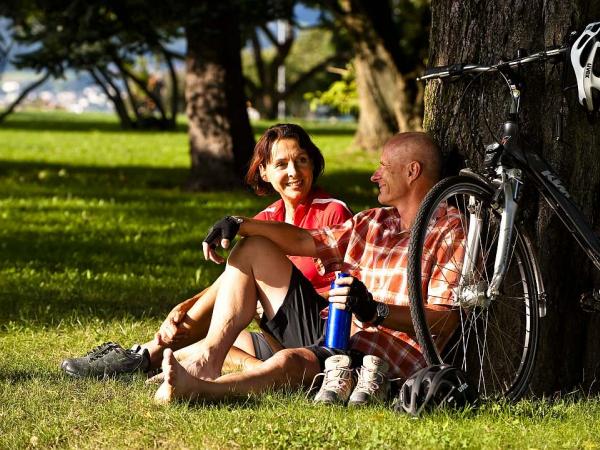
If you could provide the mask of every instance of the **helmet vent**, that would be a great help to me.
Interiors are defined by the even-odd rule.
[[[588,35],[580,41],[577,45],[576,47],[578,50],[585,46],[591,37],[592,36]]]
[[[587,60],[591,51],[593,47],[593,45],[587,45],[582,51],[580,55],[580,63],[582,67],[585,67],[587,63]],[[590,41],[589,37],[587,40],[586,38],[586,42]]]

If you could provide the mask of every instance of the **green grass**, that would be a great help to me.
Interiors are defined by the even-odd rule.
[[[516,405],[487,404],[478,412],[438,412],[416,421],[380,406],[357,411],[336,407],[315,407],[300,393],[274,393],[221,404],[180,404],[157,408],[151,400],[155,388],[144,385],[142,377],[104,382],[74,380],[63,377],[57,368],[62,358],[80,354],[109,339],[128,345],[148,339],[175,302],[190,296],[215,278],[221,268],[203,261],[199,245],[208,227],[225,213],[252,214],[271,201],[241,190],[236,192],[187,193],[180,189],[188,174],[187,138],[183,123],[177,132],[122,132],[112,116],[26,113],[13,115],[0,129],[0,449],[35,447],[120,448],[166,447],[171,448],[303,447],[332,448],[599,448],[600,403],[597,399],[546,401],[524,401]],[[368,179],[379,157],[349,149],[353,131],[350,125],[305,124],[326,155],[327,169],[321,184],[357,210],[376,205],[375,191]],[[261,122],[255,127],[258,133],[268,124]]]

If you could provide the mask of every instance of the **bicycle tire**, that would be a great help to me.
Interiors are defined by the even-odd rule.
[[[515,224],[507,273],[502,283],[500,296],[486,300],[485,289],[493,271],[500,211],[493,201],[493,190],[488,184],[470,176],[458,176],[445,179],[436,184],[422,202],[411,231],[408,261],[408,285],[411,315],[417,339],[427,364],[448,364],[461,368],[484,399],[503,398],[513,401],[521,397],[528,387],[534,365],[539,331],[538,295],[541,291],[537,275],[537,264],[530,242],[520,226]],[[452,305],[444,308],[446,318],[430,325],[425,319],[425,304],[431,299],[435,303],[432,273],[437,274],[433,259],[428,257],[431,251],[423,251],[427,238],[435,238],[435,228],[430,224],[439,209],[460,222],[447,243],[453,242],[450,253],[457,260],[447,262],[445,267],[455,267],[446,273],[452,288],[450,296]],[[483,221],[478,248],[480,254],[471,266],[474,270],[463,269],[464,255],[471,254],[466,247],[467,239],[460,237],[468,235],[468,212]],[[455,331],[442,337],[444,324],[451,319],[455,321]],[[430,327],[437,328],[440,333],[438,345],[444,348],[438,348]]]

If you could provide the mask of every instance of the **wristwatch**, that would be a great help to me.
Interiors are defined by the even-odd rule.
[[[371,322],[372,326],[378,326],[383,323],[384,320],[388,317],[389,313],[389,307],[386,303],[380,302],[378,302],[377,305],[376,310],[376,314],[375,319]]]

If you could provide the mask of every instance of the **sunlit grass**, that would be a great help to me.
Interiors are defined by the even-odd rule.
[[[142,376],[107,382],[71,380],[62,376],[57,367],[64,357],[78,355],[109,339],[128,345],[149,339],[168,310],[177,302],[194,294],[217,276],[221,268],[203,261],[199,245],[210,224],[225,214],[253,214],[274,199],[258,198],[246,191],[190,193],[180,189],[188,175],[189,161],[185,129],[174,132],[122,132],[112,115],[15,114],[0,129],[0,448],[51,447],[103,448],[189,448],[280,447],[355,448],[598,448],[599,401],[595,400],[526,401],[516,405],[488,404],[479,412],[439,412],[416,421],[382,406],[354,411],[339,407],[316,407],[304,398],[304,393],[275,393],[214,405],[195,404],[157,407],[150,401],[155,388],[144,385]],[[369,178],[379,156],[351,149],[353,128],[349,125],[307,124],[309,130],[326,155],[327,169],[321,184],[358,210],[376,205],[376,195]],[[258,133],[268,124],[257,123]]]

